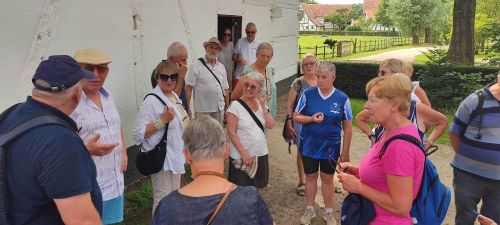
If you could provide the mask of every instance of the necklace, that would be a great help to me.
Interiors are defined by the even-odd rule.
[[[212,171],[201,171],[197,173],[197,177],[203,175],[215,176],[220,177],[226,179],[227,179],[224,174],[222,174],[218,172]]]

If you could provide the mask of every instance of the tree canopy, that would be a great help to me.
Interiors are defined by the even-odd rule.
[[[333,13],[329,15],[324,17],[324,21],[326,22],[330,22],[340,30],[344,30],[351,22],[355,17],[355,16],[354,12],[350,9],[346,8],[342,8],[338,9]]]

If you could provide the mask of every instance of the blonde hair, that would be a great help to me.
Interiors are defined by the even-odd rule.
[[[407,76],[411,78],[413,74],[414,70],[414,68],[411,62],[405,62],[403,68],[404,66],[404,72]]]
[[[303,64],[305,59],[309,57],[313,58],[315,62],[316,66],[315,64],[316,69],[319,65],[319,61],[316,56],[317,55],[315,55],[311,53],[307,53],[307,55],[306,53],[302,59],[300,66],[300,69],[302,74],[304,73],[303,68]]]
[[[154,79],[157,80],[159,75],[162,71],[172,72],[177,73],[177,69],[176,65],[172,62],[170,62],[165,60],[161,62],[156,66],[156,67],[154,71]]]
[[[405,71],[405,63],[399,59],[391,58],[382,61],[379,66],[380,68],[384,66],[388,67],[392,74],[393,73],[404,73]]]
[[[402,73],[397,73],[390,76],[380,76],[373,79],[368,82],[365,89],[367,95],[369,94],[372,88],[377,87],[378,89],[374,94],[380,98],[387,98],[390,102],[399,101],[400,105],[398,111],[405,115],[408,115],[409,111],[411,95],[412,88],[411,81],[408,76]]]

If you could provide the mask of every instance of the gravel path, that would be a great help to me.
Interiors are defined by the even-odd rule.
[[[389,58],[397,58],[401,60],[409,62],[413,62],[415,61],[415,57],[430,49],[433,49],[430,47],[418,47],[416,48],[403,49],[392,51],[386,52],[370,56],[352,59],[352,60],[361,61],[382,61]]]

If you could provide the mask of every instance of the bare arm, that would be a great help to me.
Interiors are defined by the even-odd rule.
[[[225,104],[224,111],[227,111],[228,107],[229,107],[230,101],[229,91],[230,90],[226,89],[224,91],[224,98]]]
[[[176,86],[174,87],[174,91],[179,97],[185,84],[184,81],[187,71],[187,65],[186,65],[181,62],[176,62],[177,71],[179,76],[177,80]]]
[[[231,94],[231,101],[233,101],[239,99],[241,97],[243,89],[243,85],[245,80],[245,76],[241,76],[236,86]]]
[[[343,133],[344,131],[343,137],[342,150],[340,158],[340,162],[349,162],[350,160],[350,153],[349,155],[351,141],[352,137],[352,121],[350,120],[344,120],[342,123]]]
[[[420,120],[427,124],[434,126],[434,130],[432,132],[427,138],[426,142],[426,148],[430,147],[428,146],[427,145],[431,144],[436,140],[443,134],[447,127],[447,118],[441,113],[423,104],[418,104],[416,105],[417,115],[417,120]]]
[[[415,90],[415,94],[421,101],[421,102],[429,107],[431,107],[431,104],[425,91],[419,86],[417,86]]]
[[[455,152],[456,153],[457,153],[459,148],[459,144],[461,140],[461,138],[460,137],[456,135],[451,132],[448,132],[450,139],[450,143],[452,147]]]
[[[68,225],[90,225],[101,224],[101,220],[99,215],[95,207],[92,202],[91,197],[89,192],[82,194],[78,195],[67,198],[59,199],[53,199],[64,223]]]
[[[164,125],[170,122],[175,116],[174,110],[168,107],[165,107],[163,112],[159,119],[161,120],[161,121]],[[151,122],[152,123],[147,124],[145,134],[144,133],[144,138],[148,138],[150,137],[161,129],[157,129],[155,125],[155,121]]]
[[[293,127],[292,120],[294,112],[293,105],[294,104],[298,94],[293,88],[290,88],[287,101],[287,117],[288,119],[286,120],[288,132],[289,133],[291,137],[290,138],[294,139],[298,136],[297,135]]]
[[[190,103],[192,94],[193,87],[189,85],[186,85],[185,88],[186,98],[187,104],[189,107]]]
[[[125,145],[124,138],[124,133],[122,128],[121,131],[121,136],[122,154],[121,171],[124,172],[126,171],[128,164],[128,160],[127,149]]]
[[[374,135],[373,131],[372,130],[369,126],[368,124],[369,120],[368,121],[369,117],[368,112],[367,110],[362,110],[357,114],[355,118],[357,122],[358,127],[364,132],[367,136]]]

